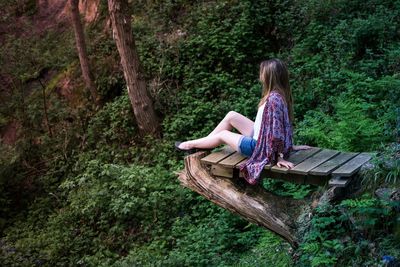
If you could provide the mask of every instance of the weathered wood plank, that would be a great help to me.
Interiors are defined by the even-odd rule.
[[[264,166],[264,170],[270,170],[272,166],[272,164],[267,164]]]
[[[215,176],[217,176],[231,178],[233,177],[233,169],[224,167],[214,164],[211,167],[211,173]]]
[[[233,178],[233,168],[220,166],[219,164],[213,164],[211,167],[211,173],[215,176],[225,177],[229,178]],[[240,172],[239,175],[239,177],[243,177],[243,173]]]
[[[292,162],[295,166],[303,161],[308,158],[312,156],[321,150],[321,149],[316,147],[312,147],[312,148],[305,150],[300,150],[295,153],[288,158],[288,161]],[[288,169],[286,168],[281,168],[277,166],[274,166],[270,169],[273,171],[283,173],[288,173]]]
[[[238,152],[235,152],[235,153],[220,161],[218,164],[223,166],[226,167],[234,168],[236,165],[242,161],[247,158],[247,157]]]
[[[238,166],[245,163],[246,161],[247,163],[248,158],[245,158],[245,159],[235,165],[235,169],[236,168],[240,167]],[[268,164],[264,166],[264,170],[270,170],[272,166],[271,164]],[[290,154],[290,156],[294,156],[292,155],[294,154],[298,151],[292,151]]]
[[[235,152],[232,148],[228,146],[224,146],[221,150],[210,154],[205,157],[201,159],[201,162],[208,164],[215,164],[229,156]]]
[[[312,175],[308,175],[304,177],[306,178],[305,179],[304,184],[310,184],[315,185],[322,186],[327,184],[330,178],[330,176],[326,176]],[[295,174],[290,174],[287,176],[293,175]]]
[[[304,184],[306,176],[302,175],[292,174],[288,174],[277,172],[275,172],[270,169],[271,170],[264,170],[261,175],[263,176],[261,177],[267,178],[278,179],[288,181],[293,183]]]
[[[254,186],[246,185],[244,181],[233,179],[222,178],[211,176],[209,172],[204,168],[204,164],[200,164],[201,153],[196,153],[185,157],[185,169],[179,175],[179,179],[183,185],[197,192],[216,204],[243,217],[247,220],[258,225],[263,226],[283,237],[296,248],[298,243],[297,238],[298,219],[302,212],[306,202],[302,200],[294,200],[290,198],[282,198],[265,190],[262,186]]]
[[[310,171],[309,174],[314,175],[318,175],[325,176],[329,175],[332,171],[336,169],[360,153],[346,152],[342,152],[338,155],[337,155],[329,160],[318,166]]]
[[[373,154],[371,153],[361,153],[349,161],[344,164],[340,167],[332,172],[332,176],[337,176],[348,177],[352,175],[358,171],[362,165],[369,161],[372,158]]]
[[[333,178],[329,180],[329,186],[346,187],[346,185],[350,182],[351,178],[349,177],[333,177]]]
[[[264,170],[269,170],[273,167],[272,164],[267,164],[266,166],[265,164]],[[289,159],[293,157],[294,154],[298,152],[299,151],[291,151],[290,154]],[[276,166],[276,168],[277,168],[281,169],[280,168]],[[282,173],[284,172],[279,172]]]
[[[245,163],[246,161],[247,163],[248,158],[245,158],[244,160],[240,162],[235,165],[235,168],[239,168],[239,165],[241,165]]]
[[[291,169],[290,168],[289,173],[291,173],[307,175],[309,171],[316,167],[340,153],[339,151],[325,149],[321,151],[308,158]]]
[[[234,168],[239,168],[239,165],[241,165],[245,163],[246,161],[247,163],[248,158],[245,157],[243,160],[235,164]],[[264,170],[270,170],[272,165],[270,164],[268,164],[264,166]]]

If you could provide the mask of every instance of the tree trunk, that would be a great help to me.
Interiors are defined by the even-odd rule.
[[[89,89],[91,95],[96,104],[99,104],[99,99],[92,74],[90,70],[89,63],[88,55],[87,54],[85,41],[82,23],[81,23],[78,5],[80,0],[70,0],[71,15],[71,19],[74,31],[77,49],[80,61],[81,69],[82,73],[87,89]]]
[[[112,24],[113,34],[121,59],[124,75],[126,81],[128,93],[137,123],[141,134],[149,134],[153,136],[158,136],[159,132],[159,122],[153,107],[153,104],[148,94],[146,87],[146,82],[142,73],[133,35],[131,31],[131,21],[128,9],[128,4],[126,0],[108,0],[108,6]]]
[[[201,164],[200,159],[204,155],[203,152],[190,155],[185,158],[185,169],[180,173],[178,178],[183,185],[197,192],[216,204],[237,214],[249,221],[271,230],[286,239],[293,247],[297,247],[298,243],[298,232],[300,228],[297,221],[300,216],[304,213],[305,201],[292,199],[288,197],[283,197],[275,195],[267,191],[262,186],[253,186],[249,185],[243,180],[220,177],[215,177],[209,174],[205,167]]]
[[[185,169],[178,174],[178,178],[184,186],[198,193],[214,203],[239,215],[248,221],[257,224],[274,232],[282,237],[290,243],[295,249],[310,229],[310,223],[312,216],[313,209],[342,199],[355,194],[360,191],[360,183],[361,177],[371,166],[367,164],[364,165],[356,176],[351,181],[348,187],[344,188],[335,186],[328,189],[322,194],[316,193],[310,198],[302,200],[297,200],[287,197],[278,196],[265,190],[262,186],[256,185],[257,186],[247,184],[244,179],[231,178],[212,176],[207,169],[207,167],[201,163],[200,159],[205,156],[205,152],[199,152],[185,157]]]
[[[217,177],[210,174],[207,166],[203,165],[200,160],[205,156],[205,152],[199,152],[185,157],[185,169],[178,174],[178,178],[183,185],[205,197],[219,206],[239,215],[249,222],[255,223],[272,231],[279,235],[289,242],[295,249],[310,229],[313,209],[317,207],[324,207],[328,204],[342,200],[342,199],[362,193],[361,180],[373,167],[372,163],[364,164],[358,172],[353,177],[347,187],[341,187],[335,186],[328,189],[322,194],[317,193],[313,195],[312,199],[302,200],[298,200],[275,195],[267,191],[261,185],[249,185],[244,179],[236,178]]]

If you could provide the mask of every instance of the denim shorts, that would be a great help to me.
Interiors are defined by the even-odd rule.
[[[239,150],[240,153],[248,157],[250,157],[252,154],[255,148],[257,141],[251,137],[246,136],[242,136],[239,140],[238,146]]]

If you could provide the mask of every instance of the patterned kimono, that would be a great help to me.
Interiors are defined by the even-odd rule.
[[[247,182],[251,184],[255,184],[259,182],[261,173],[265,165],[271,163],[276,164],[279,154],[282,153],[286,159],[288,157],[293,145],[292,136],[293,136],[291,123],[290,123],[287,105],[283,97],[277,91],[272,91],[268,97],[264,108],[259,136],[255,148],[251,157],[245,163],[240,165],[240,170],[242,171]]]

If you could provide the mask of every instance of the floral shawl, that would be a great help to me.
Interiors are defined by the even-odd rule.
[[[272,91],[267,98],[262,117],[260,132],[255,148],[251,157],[245,163],[240,165],[240,171],[242,171],[247,182],[251,184],[255,184],[259,182],[261,173],[265,165],[271,163],[276,165],[279,153],[283,154],[285,159],[288,157],[293,145],[292,140],[292,127],[289,118],[287,105],[283,97],[277,91]]]

